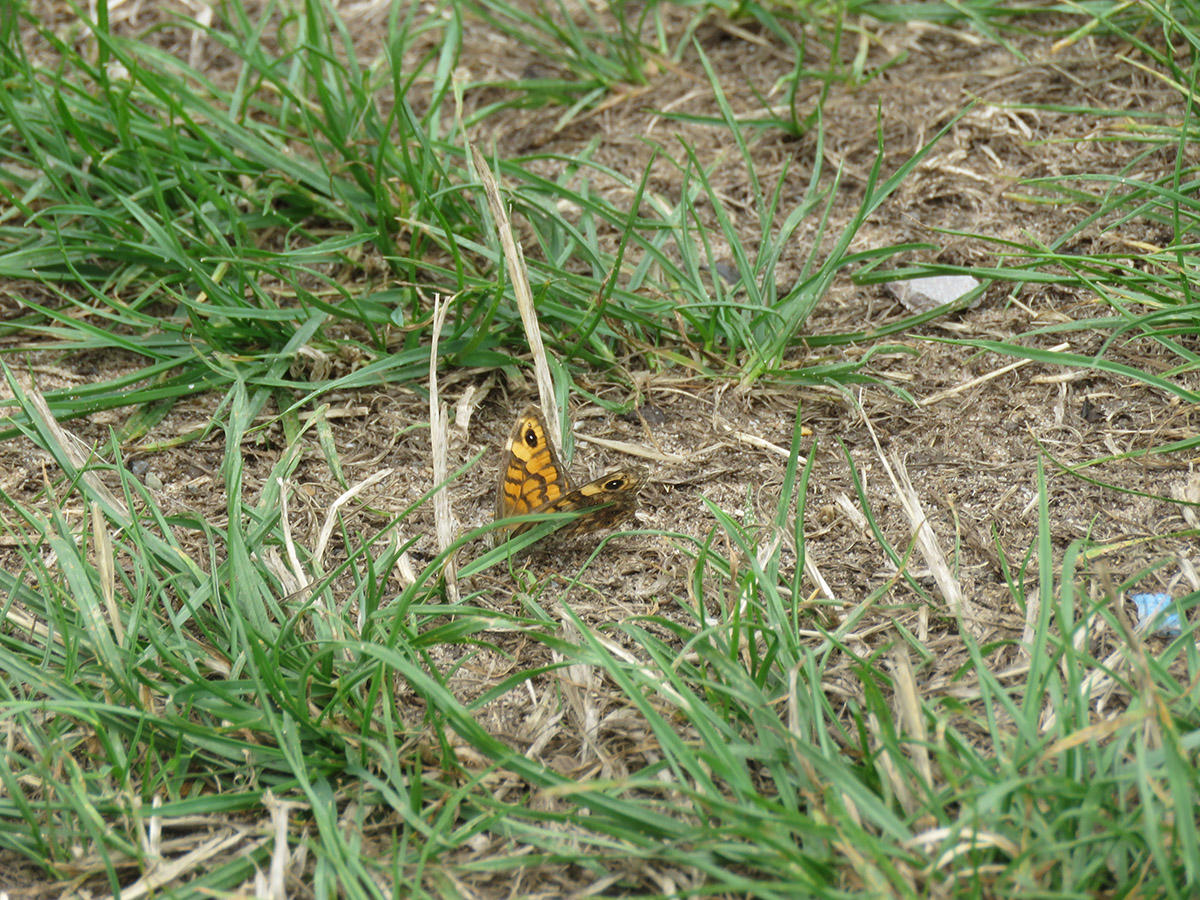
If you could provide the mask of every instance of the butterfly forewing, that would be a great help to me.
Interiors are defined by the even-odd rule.
[[[496,518],[502,518],[530,513],[557,501],[572,490],[570,482],[547,435],[545,425],[535,407],[529,406],[520,414],[509,435],[497,493]]]

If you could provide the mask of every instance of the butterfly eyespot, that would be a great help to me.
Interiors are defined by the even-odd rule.
[[[524,441],[531,449],[538,447],[538,438],[536,432],[533,428],[527,428],[524,434]]]
[[[618,490],[625,484],[625,478],[623,477],[612,478],[605,482],[604,486],[606,490]]]

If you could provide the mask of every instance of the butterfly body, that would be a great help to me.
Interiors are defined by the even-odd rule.
[[[535,406],[528,406],[517,418],[504,447],[497,490],[495,517],[499,519],[528,514],[546,512],[582,511],[581,515],[560,533],[581,533],[612,527],[631,514],[636,505],[636,494],[645,482],[645,472],[636,467],[618,469],[578,487],[574,487],[550,440],[545,422]],[[535,521],[509,526],[507,536],[515,536],[534,526]]]

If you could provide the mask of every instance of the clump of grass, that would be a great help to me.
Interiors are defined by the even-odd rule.
[[[8,122],[0,137],[6,175],[0,183],[11,208],[0,230],[0,275],[38,285],[20,297],[26,314],[2,326],[30,338],[7,349],[121,350],[144,362],[118,378],[47,397],[57,416],[70,417],[127,404],[167,413],[173,402],[198,390],[227,390],[235,381],[308,400],[323,391],[381,380],[407,382],[423,371],[425,293],[436,290],[460,297],[442,344],[446,357],[461,365],[494,365],[522,347],[517,316],[503,289],[497,250],[485,240],[479,197],[464,189],[463,137],[445,106],[461,35],[458,19],[395,17],[389,47],[394,61],[431,28],[443,38],[439,55],[409,74],[363,66],[356,58],[345,30],[321,4],[307,4],[288,21],[253,20],[235,3],[222,22],[195,35],[238,62],[242,76],[230,86],[214,82],[173,55],[83,20],[94,58],[30,20],[25,27],[45,44],[53,66],[13,48],[0,108]],[[753,253],[720,215],[739,275],[736,291],[710,274],[720,267],[692,210],[701,197],[724,209],[698,160],[690,158],[688,186],[677,208],[643,207],[646,183],[579,158],[564,179],[548,180],[508,161],[501,165],[514,207],[533,225],[539,258],[530,260],[544,328],[564,359],[610,367],[618,347],[633,341],[668,363],[681,358],[672,346],[697,344],[736,366],[749,354],[748,381],[775,370],[835,272],[848,262],[844,247],[858,220],[811,279],[784,291],[776,286],[775,267],[797,225],[821,206],[819,155],[809,195]],[[349,341],[365,362],[340,380],[293,377],[298,352],[331,358]],[[765,237],[778,216],[781,181],[768,193],[755,182],[754,200]],[[710,84],[753,181],[753,163],[742,131],[710,69]],[[591,178],[608,179],[634,190],[634,206],[617,209],[587,185]],[[351,278],[364,254],[386,262],[387,280]],[[601,250],[600,236],[616,229],[624,238],[616,255]],[[864,207],[864,216],[900,181],[901,170]],[[558,212],[565,203],[580,212],[573,225]],[[408,97],[419,86],[423,99],[419,113]],[[391,85],[390,106],[380,102],[381,89]]]
[[[144,366],[117,380],[90,386],[83,396],[50,395],[57,416],[70,418],[121,403],[169,408],[169,400],[240,381],[269,391],[282,387],[307,393],[307,380],[287,378],[300,347],[331,354],[334,341],[358,342],[378,364],[358,377],[414,377],[423,355],[409,339],[385,359],[400,326],[422,319],[422,302],[414,289],[359,289],[337,274],[366,250],[391,260],[393,277],[409,285],[428,283],[447,252],[431,246],[429,232],[404,223],[434,221],[467,235],[476,227],[475,208],[448,186],[447,147],[400,94],[385,116],[377,100],[378,76],[359,65],[319,4],[298,18],[294,46],[271,49],[262,36],[271,19],[253,23],[235,3],[229,21],[196,35],[241,61],[242,80],[221,86],[150,44],[116,36],[97,21],[88,32],[95,59],[30,20],[24,23],[56,64],[37,63],[14,44],[0,106],[6,122],[0,141],[6,173],[0,183],[10,207],[0,234],[0,275],[37,284],[41,290],[21,292],[27,314],[4,325],[34,340],[9,344],[10,353],[33,346],[71,351],[113,349],[135,354]],[[401,27],[398,44],[413,37]]]

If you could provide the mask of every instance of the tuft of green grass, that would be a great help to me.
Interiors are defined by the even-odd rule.
[[[453,75],[462,44],[462,18],[396,11],[389,23],[388,56],[369,67],[358,60],[346,29],[325,5],[311,1],[278,18],[269,10],[256,20],[235,2],[211,28],[184,22],[200,40],[237,60],[239,76],[231,83],[216,82],[169,53],[81,18],[87,40],[69,43],[16,7],[26,27],[45,44],[35,59],[13,44],[0,97],[0,193],[8,207],[0,222],[0,276],[32,286],[18,295],[24,313],[0,326],[10,336],[6,350],[121,351],[132,364],[121,376],[47,397],[57,416],[66,419],[124,405],[140,407],[143,430],[176,401],[199,390],[229,391],[237,382],[252,386],[256,403],[272,396],[282,410],[305,404],[327,391],[381,380],[408,383],[424,372],[427,295],[435,290],[459,298],[441,345],[448,361],[465,367],[507,364],[522,350],[521,333],[477,193],[467,181]],[[778,208],[782,179],[768,192],[755,182],[754,200],[764,239],[753,253],[736,235],[699,161],[686,149],[687,191],[674,203],[646,194],[649,166],[640,181],[579,156],[554,180],[532,174],[535,160],[499,161],[514,209],[534,228],[530,262],[547,337],[565,363],[614,366],[622,348],[636,344],[652,366],[688,360],[693,346],[727,366],[745,366],[750,381],[777,370],[781,354],[799,340],[805,320],[841,266],[852,225],[813,281],[778,287],[774,271],[796,229],[829,195],[818,190],[819,152],[807,199],[793,211]],[[337,380],[292,370],[297,358],[334,358],[350,346],[365,362]],[[734,259],[717,259],[694,208],[703,198],[712,203]],[[752,159],[743,132],[710,68],[710,85],[752,180]],[[594,188],[597,179],[633,190],[634,205],[618,209]],[[399,60],[433,32],[441,43],[410,69]],[[355,277],[364,256],[384,262],[386,277]],[[615,228],[623,240],[615,254],[601,248]],[[729,264],[737,271],[735,286],[714,275]],[[902,171],[874,198],[877,202],[904,176]]]

